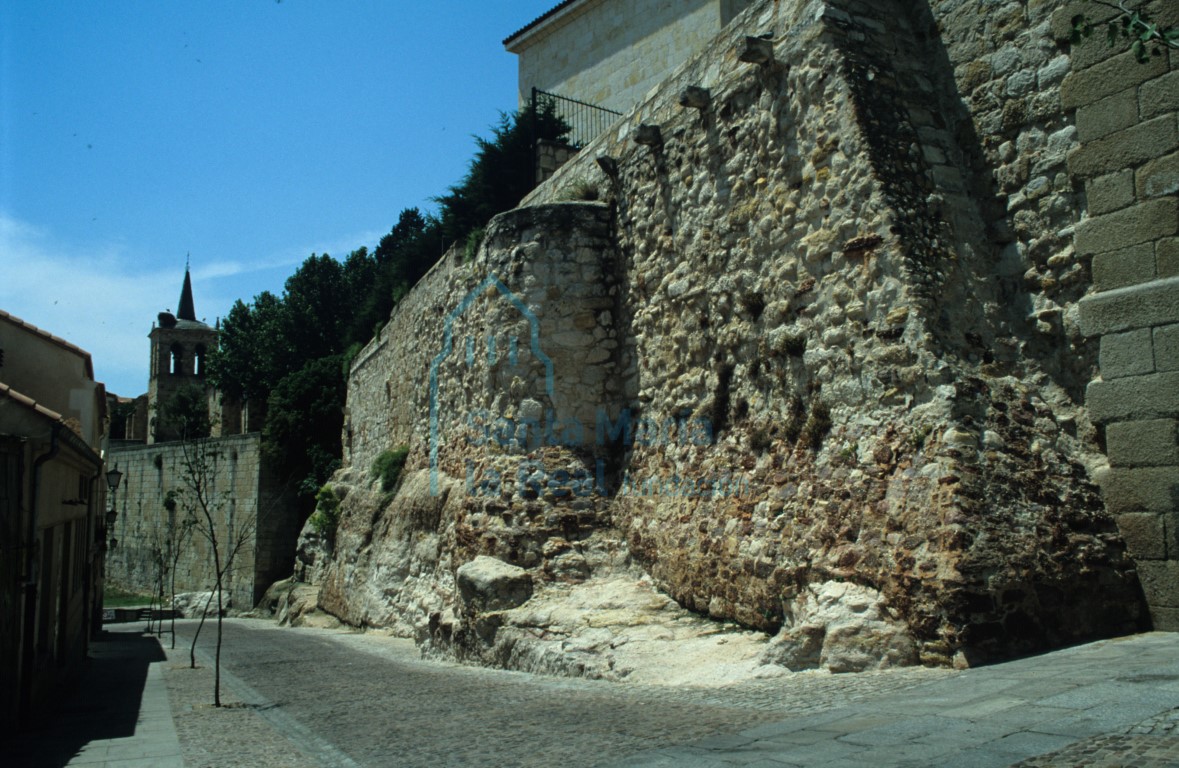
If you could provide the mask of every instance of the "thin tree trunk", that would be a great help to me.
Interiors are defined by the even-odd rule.
[[[215,707],[221,707],[220,690],[220,661],[222,642],[222,624],[223,604],[222,599],[223,573],[217,548],[214,544],[213,551],[217,576],[217,586],[216,584],[218,609],[217,616],[217,631],[215,657],[215,678],[214,701]]]
[[[156,623],[156,631],[157,639],[162,639],[163,600],[164,596],[164,580],[162,572],[158,580],[159,606],[160,615]]]
[[[176,640],[175,629],[175,617],[176,613],[175,604],[175,564],[170,577],[170,618],[171,640],[171,649],[175,649]]]
[[[195,634],[190,649],[190,669],[196,669],[195,656],[195,649],[199,635],[204,623],[206,615],[214,595],[211,592],[203,611]]]

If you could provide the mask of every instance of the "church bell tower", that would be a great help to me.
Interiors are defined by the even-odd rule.
[[[196,319],[190,274],[187,265],[176,314],[161,312],[149,335],[151,350],[148,396],[149,425],[147,443],[153,443],[179,439],[181,435],[159,423],[160,406],[169,402],[181,390],[190,386],[198,387],[207,403],[211,389],[206,377],[208,356],[217,346],[218,330]]]

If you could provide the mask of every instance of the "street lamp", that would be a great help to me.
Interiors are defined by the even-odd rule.
[[[117,489],[120,483],[123,473],[116,468],[109,470],[106,474],[107,485],[111,492],[111,507],[105,516],[106,526],[108,530],[112,529],[117,518],[116,505],[116,501]],[[116,548],[118,542],[116,538],[111,537],[109,547],[112,550]]]

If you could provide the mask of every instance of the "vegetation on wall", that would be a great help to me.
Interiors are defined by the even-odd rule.
[[[316,510],[309,519],[314,530],[320,535],[330,540],[334,538],[339,519],[340,496],[330,484],[325,484],[318,492],[316,496]]]
[[[1166,48],[1179,49],[1179,29],[1171,26],[1161,27],[1143,7],[1130,8],[1124,0],[1109,3],[1105,0],[1089,0],[1094,5],[1102,8],[1107,12],[1105,19],[1094,21],[1084,14],[1075,15],[1072,19],[1072,43],[1077,44],[1090,37],[1096,29],[1104,26],[1108,44],[1111,48],[1121,42],[1130,44],[1130,49],[1139,63],[1147,63],[1151,57],[1161,56]],[[1115,12],[1111,17],[1109,11]]]
[[[362,246],[340,261],[326,254],[313,254],[287,279],[281,297],[265,291],[249,303],[238,300],[222,322],[219,349],[210,356],[211,381],[227,396],[249,402],[252,416],[265,412],[264,448],[308,501],[338,466],[341,455],[340,437],[348,367],[356,353],[382,326],[395,306],[453,243],[478,244],[483,226],[497,213],[512,209],[533,186],[532,132],[540,139],[561,140],[570,128],[547,103],[534,120],[530,108],[500,118],[489,139],[476,137],[477,150],[465,177],[434,201],[440,206],[436,216],[408,207],[372,252]]]
[[[373,477],[380,480],[382,491],[389,492],[394,489],[399,478],[409,452],[408,447],[401,446],[396,449],[384,451],[376,457],[372,465],[371,470]]]

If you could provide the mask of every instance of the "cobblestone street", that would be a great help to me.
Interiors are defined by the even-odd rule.
[[[223,659],[228,708],[211,708],[211,669],[187,670],[187,650],[171,652],[166,678],[186,765],[481,766],[943,765],[1010,766],[1104,765],[1179,766],[1175,707],[1179,705],[1179,636],[1158,633],[1091,644],[1028,659],[961,672],[921,668],[855,675],[805,673],[711,688],[641,686],[538,676],[421,661],[410,642],[376,635],[280,628],[262,620],[227,620]],[[178,647],[185,648],[193,623],[178,624]],[[206,625],[199,647],[211,655],[214,633]]]
[[[195,670],[189,667],[188,646],[195,622],[177,622],[177,649],[164,652],[141,624],[113,625],[95,645],[85,678],[55,715],[15,741],[3,766],[104,768],[316,768],[451,766],[568,766],[700,768],[715,766],[886,768],[939,766],[1045,768],[1174,768],[1179,765],[1179,634],[1157,632],[1090,643],[1023,659],[964,671],[918,668],[859,674],[799,673],[710,687],[640,685],[539,676],[419,660],[412,642],[372,633],[280,628],[266,620],[230,619],[224,625],[222,708],[213,707],[213,625],[203,628]]]
[[[174,713],[188,765],[253,765],[271,753],[270,765],[290,765],[283,756],[293,747],[328,764],[381,766],[494,765],[503,766],[593,766],[637,752],[677,744],[842,705],[867,695],[899,690],[955,673],[921,668],[854,676],[815,674],[750,682],[737,687],[682,689],[547,677],[421,661],[411,642],[369,634],[360,635],[275,627],[271,622],[236,620],[226,622],[223,662],[231,692],[246,701],[257,718],[271,724],[267,735],[257,722],[250,729],[250,749],[269,743],[249,760],[243,753],[243,739],[232,731],[249,719],[239,707],[224,715],[234,728],[210,727],[220,714],[204,706]],[[193,671],[177,667],[188,658],[185,650],[168,671],[169,687],[193,693],[185,680]],[[186,648],[193,623],[178,624],[178,646]],[[213,634],[206,625],[198,646],[211,655]],[[211,675],[197,671],[208,690],[196,692],[211,703]],[[189,728],[186,721],[195,717],[203,724]]]

